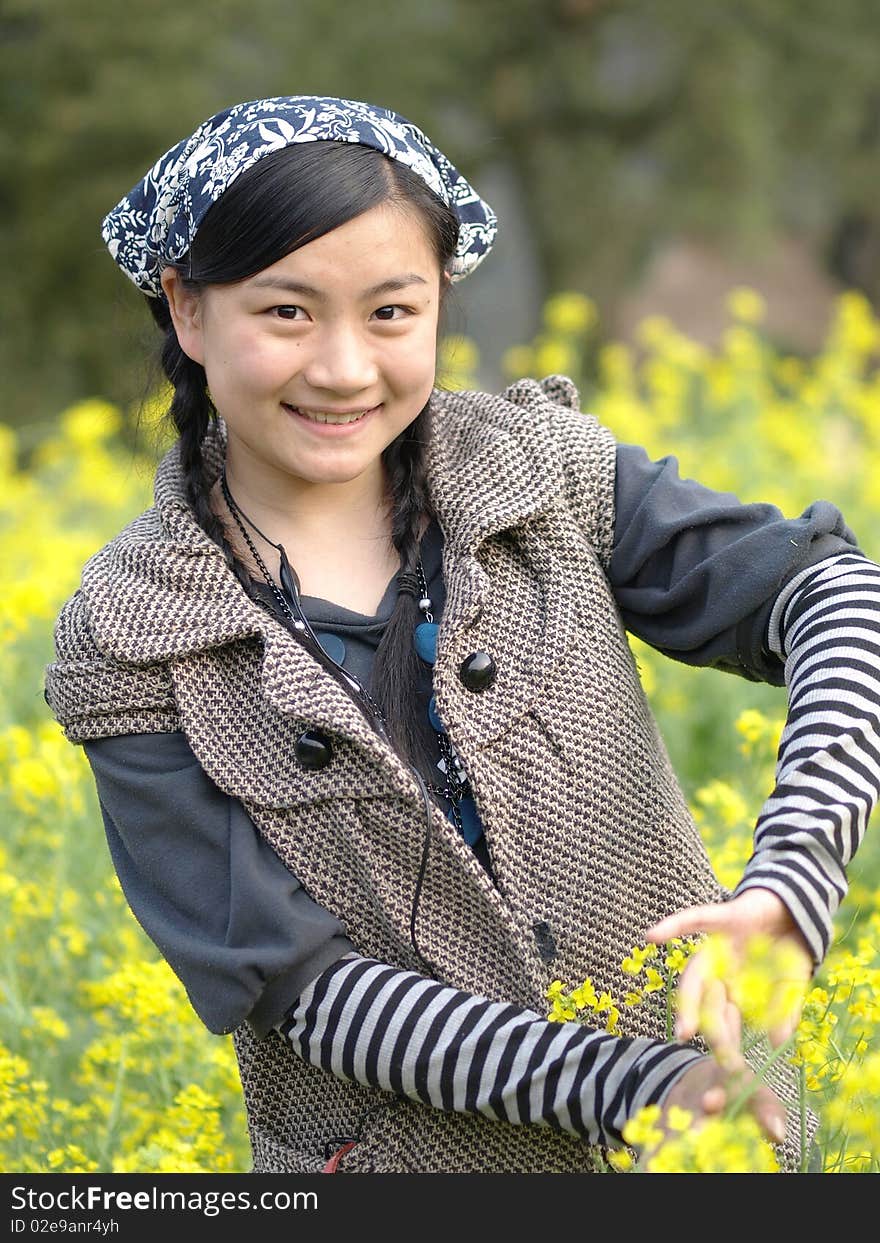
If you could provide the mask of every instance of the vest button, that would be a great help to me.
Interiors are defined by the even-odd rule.
[[[471,654],[463,661],[459,672],[460,680],[467,689],[474,691],[481,691],[487,688],[493,681],[497,671],[494,659],[489,653],[477,651]]]
[[[332,752],[330,743],[324,734],[318,731],[307,731],[300,736],[295,746],[295,755],[301,767],[311,770],[322,769],[330,763]]]

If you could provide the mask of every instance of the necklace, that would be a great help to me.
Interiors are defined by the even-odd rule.
[[[298,576],[290,563],[283,545],[277,544],[266,536],[240,508],[229,490],[224,466],[221,476],[221,488],[224,498],[236,524],[281,611],[289,620],[302,637],[308,635],[323,658],[329,659],[346,681],[348,687],[356,692],[378,720],[381,731],[384,735],[387,719],[380,706],[356,677],[336,662],[324,649],[311,627],[301,608]],[[259,536],[279,553],[280,561],[279,576],[284,590],[279,589],[243,523],[247,522]]]
[[[441,759],[437,766],[444,775],[444,785],[429,784],[429,788],[446,799],[450,808],[448,816],[468,845],[472,847],[483,837],[483,829],[470,788],[468,775],[457,754],[437,712],[436,698],[432,691],[428,706],[428,719],[437,736]],[[434,622],[424,569],[420,557],[416,565],[422,596],[418,603],[426,619],[416,627],[414,637],[416,651],[425,662],[432,665],[436,662],[438,625]]]
[[[451,817],[459,832],[465,836],[460,807],[460,801],[467,787],[467,778],[449,739],[445,728],[437,715],[435,697],[432,691],[428,706],[428,719],[437,736],[441,759],[438,767],[444,773],[444,786],[429,783],[429,789],[445,797],[450,806]],[[414,637],[417,653],[432,666],[436,659],[436,640],[439,627],[434,621],[424,568],[420,555],[417,561],[417,572],[422,595],[417,603],[424,616],[424,621],[417,626]]]
[[[381,732],[386,736],[387,718],[376,701],[359,680],[330,655],[313,631],[301,608],[299,580],[282,544],[273,542],[241,509],[230,492],[224,466],[220,479],[222,493],[231,514],[256,564],[270,589],[279,608],[303,639],[307,634],[323,657],[328,659],[379,721]],[[426,782],[427,789],[444,797],[450,806],[448,816],[470,846],[482,833],[473,799],[470,795],[467,775],[437,713],[435,696],[432,691],[428,706],[428,720],[436,735],[441,758],[437,766],[444,776],[443,785]],[[436,660],[436,641],[439,628],[434,619],[422,559],[418,555],[415,575],[400,574],[401,589],[415,595],[416,580],[421,594],[416,602],[425,619],[414,629],[415,650],[426,663],[433,665]],[[245,527],[246,522],[262,539],[280,554],[279,576],[283,590],[279,588]],[[344,660],[344,645],[340,645]]]

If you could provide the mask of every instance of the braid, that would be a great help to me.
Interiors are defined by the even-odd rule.
[[[187,495],[199,525],[221,548],[229,566],[243,586],[247,587],[248,575],[244,566],[235,555],[222,523],[210,505],[210,489],[213,481],[209,478],[201,446],[215,412],[208,394],[204,367],[187,356],[181,348],[166,304],[159,299],[149,299],[153,315],[165,333],[161,354],[162,367],[175,392],[168,413],[179,436],[181,462],[187,489]]]
[[[430,768],[433,762],[424,737],[422,711],[416,693],[422,668],[413,640],[414,629],[422,618],[417,602],[410,593],[401,592],[376,652],[372,677],[372,691],[386,715],[391,738],[400,753],[419,767]],[[402,435],[386,448],[383,457],[392,512],[392,540],[400,555],[402,571],[415,572],[419,553],[419,536],[423,517],[433,513],[426,480],[426,447],[430,433],[430,407],[429,403]]]

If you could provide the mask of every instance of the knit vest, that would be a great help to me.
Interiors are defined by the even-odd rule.
[[[339,917],[358,952],[470,992],[547,1013],[546,989],[554,978],[574,986],[586,977],[619,998],[629,989],[620,964],[651,923],[678,909],[723,897],[646,700],[605,572],[613,535],[615,440],[593,417],[582,413],[571,381],[556,377],[514,384],[502,394],[433,393],[428,486],[444,535],[443,572],[448,594],[438,636],[434,688],[438,713],[467,771],[493,863],[494,883],[439,807],[426,808],[415,774],[379,735],[336,679],[245,593],[189,509],[176,446],[157,470],[155,504],[91,560],[56,626],[57,661],[47,671],[47,699],[72,742],[112,734],[183,729],[200,763],[221,789],[242,801],[258,830],[316,901]],[[574,1172],[595,1169],[596,1150],[557,1130],[444,1111],[338,1078],[303,1061],[276,1031],[259,1041],[245,1023],[234,1034],[256,1172],[316,1172],[344,1139],[357,1139],[338,1172]],[[622,1010],[621,1033],[665,1037],[665,1007],[646,1004]],[[332,763],[307,771],[296,760],[296,739],[317,728],[332,740]],[[461,678],[462,663],[474,652],[490,653],[498,671],[490,687],[475,692]],[[224,426],[217,420],[205,441],[206,461],[217,474],[225,452]]]

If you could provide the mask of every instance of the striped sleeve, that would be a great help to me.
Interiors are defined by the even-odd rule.
[[[785,903],[809,945],[816,965],[822,962],[830,943],[833,918],[847,890],[846,868],[863,839],[871,812],[880,795],[880,566],[855,552],[831,557],[802,572],[782,589],[769,621],[768,646],[784,661],[789,708],[777,758],[775,789],[760,812],[756,828],[753,853],[735,893],[759,886],[774,891]]]
[[[641,1038],[618,1037],[572,1022],[552,1023],[530,1010],[461,991],[423,976],[351,954],[340,959],[308,986],[279,1028],[304,1060],[344,1079],[411,1098],[442,1110],[481,1114],[493,1120],[550,1126],[599,1144],[621,1145],[624,1122],[645,1105],[659,1103],[684,1070],[705,1056],[693,1048]]]

